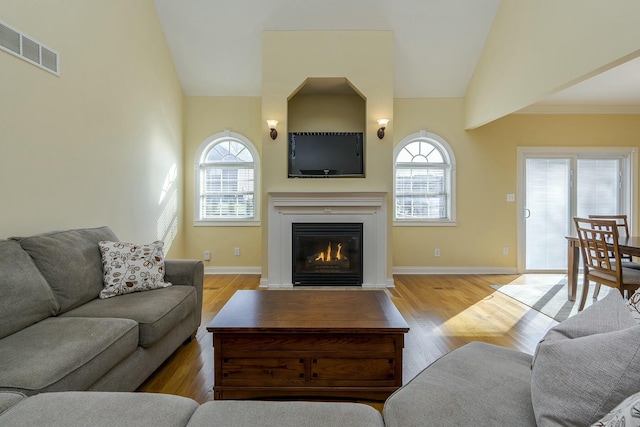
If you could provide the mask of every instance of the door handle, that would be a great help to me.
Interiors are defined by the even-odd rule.
[[[525,211],[525,215],[524,218],[526,219],[530,217],[531,215],[531,211],[529,209],[525,208],[524,211]]]

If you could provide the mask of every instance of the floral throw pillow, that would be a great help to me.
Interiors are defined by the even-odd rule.
[[[640,324],[640,290],[636,290],[634,294],[630,297],[628,301],[627,306],[630,311],[636,322]]]
[[[640,392],[627,398],[602,419],[592,425],[592,427],[640,427]]]
[[[99,246],[102,257],[103,277],[104,287],[98,296],[103,299],[135,292],[144,291],[166,287],[172,284],[164,281],[164,243],[160,240],[147,245],[121,242],[100,241]]]

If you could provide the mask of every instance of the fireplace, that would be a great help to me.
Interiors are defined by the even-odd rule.
[[[354,285],[361,286],[363,282],[363,223],[292,223],[292,281],[294,285]]]
[[[294,287],[292,272],[293,246],[292,223],[320,223],[330,225],[340,223],[362,223],[361,257],[362,263],[362,288],[382,288],[393,287],[393,279],[388,277],[387,234],[387,192],[269,192],[268,223],[268,232],[267,247],[264,253],[268,261],[268,272],[261,280],[261,287],[272,289],[288,289]]]

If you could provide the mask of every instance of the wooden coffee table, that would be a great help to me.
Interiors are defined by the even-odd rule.
[[[402,358],[404,335],[410,329],[384,290],[363,290],[357,291],[331,290],[241,290],[236,292],[206,328],[213,333],[214,359],[214,399],[286,398],[291,397],[383,400],[402,385]]]

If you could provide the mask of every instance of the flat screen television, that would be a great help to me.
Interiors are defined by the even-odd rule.
[[[288,163],[288,176],[314,178],[323,177],[364,177],[364,148],[362,132],[289,132]]]

